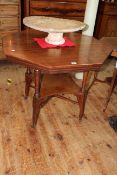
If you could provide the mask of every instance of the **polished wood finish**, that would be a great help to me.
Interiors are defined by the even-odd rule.
[[[1,0],[0,3],[0,60],[5,58],[5,56],[3,52],[2,43],[2,38],[6,35],[12,32],[17,32],[19,31],[21,26],[20,21],[20,0],[11,0],[13,1],[7,0]]]
[[[79,104],[80,110],[79,116],[79,120],[81,120],[83,116],[84,112],[86,99],[87,97],[88,91],[90,88],[87,83],[89,78],[89,76],[88,78],[89,72],[84,72],[84,76],[81,87],[77,85],[69,74],[64,74],[48,75],[44,75],[38,70],[34,70],[34,82],[35,93],[33,99],[33,128],[36,125],[40,110],[52,97],[56,97],[64,99],[70,101],[74,103],[78,103],[59,94],[72,94],[76,96]],[[27,99],[27,94],[29,94],[29,86],[30,87],[34,87],[29,84],[29,80],[31,83],[33,80],[33,78],[31,81],[32,73],[31,75],[29,71],[28,78],[26,83],[26,87],[25,92],[28,92],[25,95]]]
[[[105,114],[103,111],[103,107],[107,93],[108,85],[96,82],[92,87],[88,95],[83,122],[79,123],[77,117],[79,114],[79,109],[76,104],[73,104],[67,101],[64,101],[58,98],[54,98],[47,103],[40,113],[40,117],[36,127],[36,129],[31,128],[32,101],[34,90],[30,89],[30,96],[26,101],[24,98],[24,88],[25,84],[24,79],[25,67],[17,64],[0,64],[0,175],[72,175],[116,175],[117,169],[117,135],[109,125],[108,118],[114,114],[117,114],[117,100],[116,96],[117,89],[115,89]],[[100,72],[98,76],[103,79],[112,73],[115,64],[112,59],[110,64],[104,65],[105,70]],[[69,95],[65,95],[73,100],[76,100],[75,96]],[[6,82],[11,78],[11,83]]]
[[[103,37],[117,37],[117,2],[111,3],[113,2],[106,2],[100,1],[98,11],[96,23],[94,32],[94,36],[99,39]]]
[[[104,45],[108,44],[109,46],[112,50],[111,54],[109,55],[114,56],[116,57],[117,55],[117,37],[103,37],[103,39],[102,37],[100,41],[103,42]]]
[[[4,37],[4,50],[5,54],[8,58],[9,59],[14,61],[18,63],[25,64],[35,69],[42,69],[44,73],[60,73],[61,71],[65,73],[69,72],[80,71],[99,70],[101,65],[103,64],[107,57],[112,51],[112,49],[109,44],[103,45],[106,43],[102,41],[99,41],[96,39],[92,37],[86,36],[79,33],[70,33],[63,35],[67,37],[77,45],[74,47],[55,48],[47,49],[42,49],[32,38],[39,37],[41,38],[47,36],[47,33],[43,33],[35,30],[25,30],[20,33],[16,33],[12,35],[12,34],[6,37]]]
[[[117,81],[117,68],[114,68],[113,75],[111,80],[110,87],[109,89],[107,98],[104,110],[105,111],[110,100],[110,98],[113,92],[115,84]]]
[[[115,86],[116,85],[117,77],[117,72],[116,63],[115,63],[114,67],[115,65],[113,72],[112,77],[106,77],[106,79],[102,82],[107,83],[109,83],[110,87],[109,86],[107,98],[105,105],[104,110],[105,111],[107,107],[109,102]],[[107,42],[110,46],[110,48],[113,48],[111,54],[110,53],[111,58],[116,59],[117,59],[117,37],[105,37],[100,40],[105,44],[107,44]]]
[[[112,53],[111,52],[111,56],[116,57],[117,57],[117,49],[114,49]]]
[[[84,17],[85,10],[86,6],[86,0],[62,0],[64,1],[56,0],[51,0],[53,1],[47,0],[24,0],[24,16],[35,16],[39,15],[46,16],[52,16],[64,18],[69,18],[78,20],[83,21]]]
[[[84,112],[87,95],[90,88],[92,84],[93,80],[91,82],[89,81],[90,77],[90,71],[98,71],[103,63],[111,52],[111,48],[107,45],[104,46],[101,42],[92,37],[84,36],[80,34],[76,33],[72,33],[66,34],[76,45],[75,47],[55,48],[47,49],[43,49],[34,42],[33,38],[37,37],[43,37],[46,35],[38,31],[32,30],[27,30],[20,33],[8,36],[4,40],[4,51],[7,58],[15,62],[20,63],[24,65],[28,68],[26,72],[26,86],[25,92],[27,97],[29,93],[29,87],[33,81],[30,67],[34,69],[34,85],[35,91],[33,99],[33,126],[35,126],[39,115],[40,108],[49,99],[54,96],[58,96],[58,94],[63,93],[69,93],[73,94],[77,97],[80,109],[79,118],[81,120],[83,116]],[[67,73],[74,72],[84,71],[84,74],[81,88],[75,86],[75,82],[70,79]],[[44,74],[59,74],[55,76],[51,76],[51,78],[47,77],[47,79],[44,84],[43,80],[46,75]],[[67,83],[69,78],[70,84]],[[43,82],[45,87],[43,89]],[[47,95],[46,92],[46,86],[47,88]],[[62,72],[62,78],[60,75]],[[51,86],[53,84],[54,88]],[[74,63],[76,64],[71,64]]]

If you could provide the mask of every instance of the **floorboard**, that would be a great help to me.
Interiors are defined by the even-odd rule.
[[[106,112],[103,112],[103,108],[105,101],[109,85],[97,82],[96,82],[91,89],[88,97],[85,112],[85,116],[80,124],[78,120],[79,110],[78,105],[58,98],[54,98],[47,103],[41,110],[40,116],[36,127],[34,130],[31,126],[33,88],[28,99],[24,99],[24,78],[25,68],[22,66],[9,63],[0,63],[0,146],[0,175],[117,175],[117,135],[108,123],[108,116],[117,115],[117,87],[112,96]],[[98,76],[103,80],[107,76],[111,76],[115,61],[109,59],[102,69]],[[68,95],[74,100],[76,97]]]

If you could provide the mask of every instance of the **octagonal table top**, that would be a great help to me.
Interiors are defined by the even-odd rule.
[[[48,48],[44,49],[39,46],[33,39],[34,38],[41,38],[45,37],[46,33],[41,32],[34,30],[26,30],[21,32],[8,35],[8,36],[4,37],[3,42],[4,52],[7,58],[17,63],[24,64],[22,65],[33,67],[31,68],[39,69],[46,72],[53,73],[66,72],[83,71],[92,70],[96,70],[100,69],[100,67],[104,62],[108,56],[112,51],[112,47],[107,43],[107,45],[105,42],[98,40],[93,37],[86,36],[76,32],[72,33],[65,34],[71,41],[75,43],[75,47],[64,47]]]

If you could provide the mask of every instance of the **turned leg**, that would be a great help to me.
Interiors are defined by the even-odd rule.
[[[80,110],[79,117],[79,121],[81,121],[84,114],[85,106],[87,97],[87,93],[85,94],[83,94],[78,97],[79,104]]]
[[[25,75],[25,97],[26,99],[29,95],[30,86],[32,81],[32,73],[30,69],[31,68],[27,68]]]
[[[32,121],[33,127],[35,127],[37,122],[40,110],[41,104],[40,94],[41,82],[41,78],[42,80],[41,76],[41,72],[38,70],[34,70],[34,77],[35,91],[33,98],[33,114]]]
[[[98,72],[94,72],[94,80],[98,80],[97,79]]]
[[[113,74],[113,76],[111,82],[110,89],[109,90],[107,99],[104,110],[102,111],[105,111],[107,107],[110,100],[110,98],[112,94],[114,87],[115,83],[117,76],[116,78],[117,74],[117,68],[115,68]]]
[[[83,75],[83,79],[82,84],[81,95],[80,93],[77,97],[79,104],[80,109],[79,118],[80,122],[81,121],[84,114],[86,100],[87,98],[87,92],[88,94],[87,90],[88,92],[87,88],[88,80],[87,82],[88,78],[89,72],[84,72]]]

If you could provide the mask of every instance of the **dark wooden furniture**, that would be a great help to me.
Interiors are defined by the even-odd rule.
[[[0,60],[5,58],[5,56],[3,52],[2,43],[2,38],[6,35],[12,32],[17,32],[19,31],[21,26],[20,21],[20,14],[21,16],[20,9],[20,0],[11,0],[13,1],[7,0],[0,0]]]
[[[115,68],[114,68],[112,77],[105,77],[107,78],[103,81],[100,80],[96,78],[97,76],[96,74],[95,76],[95,80],[100,82],[109,84],[109,86],[107,98],[103,111],[105,111],[107,107],[110,100],[110,98],[113,92],[114,88],[115,84],[116,86],[117,78],[117,69],[115,64]],[[104,45],[108,44],[112,51],[110,54],[110,57],[113,59],[117,59],[117,37],[104,37],[100,40],[103,44]]]
[[[110,100],[110,98],[113,92],[115,85],[117,81],[117,68],[114,68],[113,75],[111,81],[110,88],[109,89],[107,98],[104,110],[105,111]]]
[[[106,109],[110,100],[110,98],[113,92],[114,88],[117,83],[117,67],[114,68],[113,75],[112,75],[111,82],[110,82],[110,87],[109,88],[107,99],[105,104],[104,112]],[[111,53],[111,56],[115,57],[117,59],[117,50],[115,50]],[[117,64],[117,63],[116,63]],[[117,66],[117,65],[116,66]]]
[[[96,23],[94,32],[94,36],[99,39],[102,37],[113,37],[117,36],[117,1],[112,3],[113,2],[106,2],[100,1],[97,15]]]
[[[51,97],[56,96],[61,97],[60,93],[66,93],[73,94],[77,97],[80,109],[79,119],[82,119],[84,112],[85,104],[87,95],[90,88],[94,80],[90,81],[91,76],[91,72],[99,71],[101,66],[104,62],[109,54],[113,50],[107,45],[103,45],[103,43],[92,37],[86,36],[76,33],[70,33],[65,35],[77,45],[74,47],[55,48],[47,49],[43,49],[34,42],[33,38],[38,37],[45,37],[46,34],[38,31],[28,30],[20,33],[13,34],[8,36],[4,38],[4,52],[7,58],[17,63],[23,64],[27,67],[26,76],[26,98],[28,95],[32,80],[34,79],[34,84],[35,91],[33,99],[33,126],[36,125],[40,109],[40,107],[44,105]],[[83,85],[79,86],[75,83],[69,73],[72,72],[80,72],[84,72],[82,84]],[[31,70],[33,69],[34,71],[34,77]]]
[[[24,17],[27,16],[35,16],[39,15],[44,16],[51,16],[65,18],[69,18],[78,20],[83,21],[84,17],[85,9],[87,0],[24,0]]]

